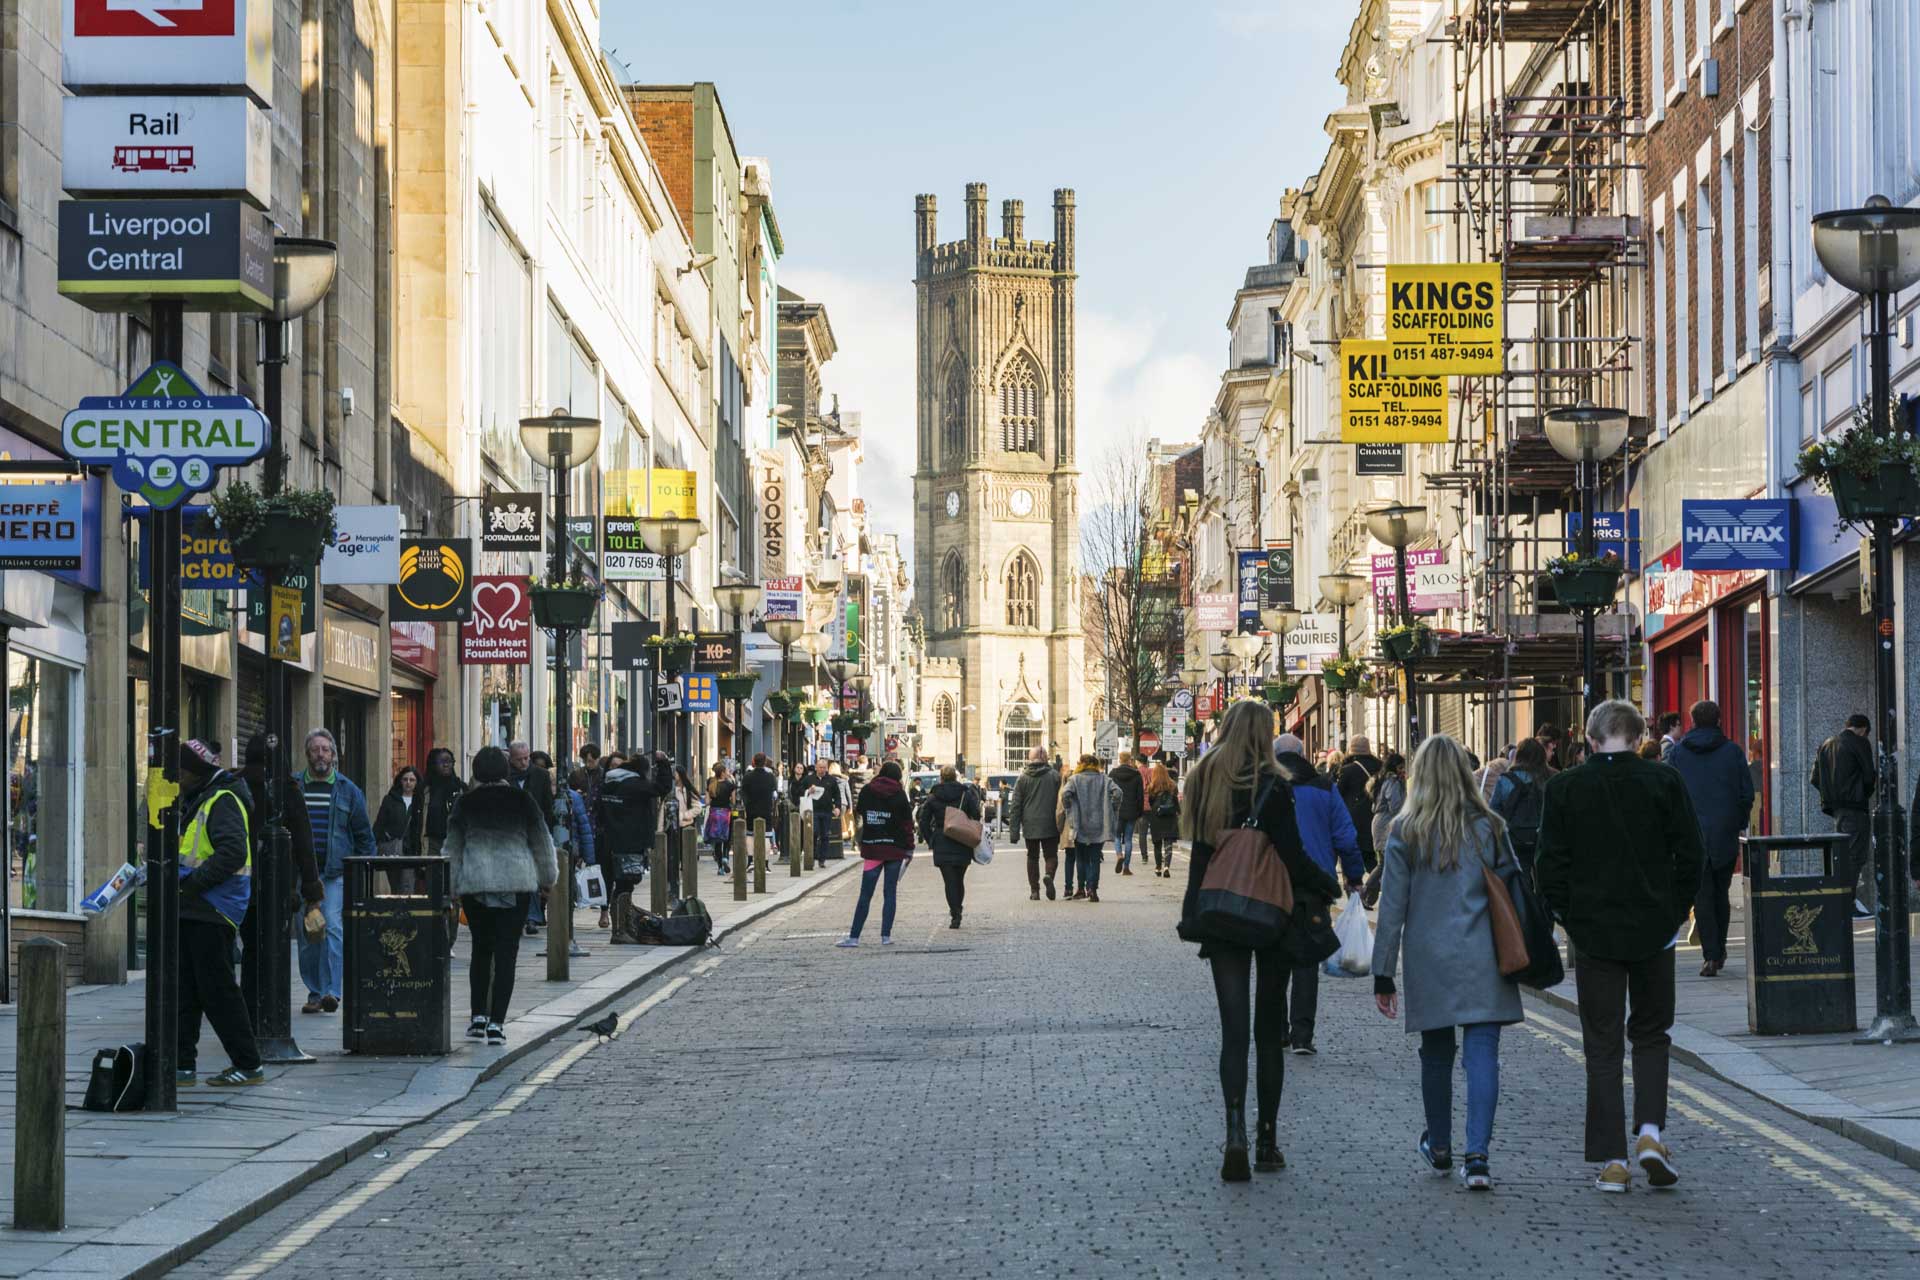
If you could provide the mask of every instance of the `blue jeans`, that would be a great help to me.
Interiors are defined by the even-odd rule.
[[[299,971],[310,997],[334,996],[337,1000],[342,995],[344,876],[323,879],[323,899],[321,905],[326,924],[324,936],[319,942],[310,941],[304,929],[297,930]]]
[[[1080,866],[1081,887],[1084,892],[1097,892],[1103,858],[1103,843],[1076,843],[1075,850]]]
[[[1137,821],[1117,821],[1115,835],[1117,859],[1119,868],[1124,871],[1130,871],[1134,847],[1134,834]]]
[[[860,936],[868,915],[876,883],[884,881],[882,920],[882,938],[890,937],[895,917],[897,901],[897,885],[905,863],[904,859],[881,863],[878,867],[863,871],[860,894],[849,935],[857,940]]]
[[[1466,1154],[1487,1155],[1497,1106],[1499,1078],[1498,1054],[1501,1025],[1481,1022],[1463,1027],[1462,1067],[1467,1079]],[[1422,1031],[1420,1048],[1421,1080],[1430,1143],[1436,1151],[1450,1150],[1452,1090],[1451,1076],[1456,1047],[1454,1027],[1444,1027]]]
[[[1073,894],[1081,860],[1080,855],[1080,846],[1076,844],[1069,847],[1062,861],[1064,865],[1064,884],[1063,895],[1069,897]]]

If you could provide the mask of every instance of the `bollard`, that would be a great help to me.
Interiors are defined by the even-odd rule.
[[[747,853],[745,822],[737,815],[731,830],[731,857],[733,881],[733,898],[737,901],[745,901],[748,895],[747,882]]]
[[[681,832],[681,866],[683,898],[694,898],[698,896],[700,846],[697,833],[694,828],[688,827]]]
[[[793,840],[790,847],[790,876],[795,877],[801,876],[803,868],[803,852],[811,838],[811,818],[804,813],[794,819],[792,825]]]
[[[14,1229],[56,1232],[64,1229],[66,1040],[65,945],[40,937],[22,943],[18,949],[19,972],[13,1211]]]
[[[810,813],[806,819],[806,837],[802,843],[802,866],[805,871],[814,870],[816,842],[819,836],[817,825],[818,819]]]
[[[648,876],[650,891],[650,911],[657,916],[664,916],[669,911],[670,878],[669,871],[671,846],[676,837],[671,829],[660,833],[650,856]]]
[[[753,837],[754,881],[754,892],[760,894],[767,893],[767,825],[765,819],[755,819]]]

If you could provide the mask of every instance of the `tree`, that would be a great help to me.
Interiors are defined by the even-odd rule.
[[[1109,452],[1093,474],[1091,500],[1081,519],[1081,557],[1088,582],[1082,599],[1086,640],[1104,673],[1106,705],[1111,716],[1129,726],[1137,744],[1153,699],[1169,672],[1164,635],[1156,643],[1154,631],[1165,626],[1170,618],[1169,575],[1153,571],[1154,560],[1164,567],[1165,555],[1154,556],[1159,543],[1153,524],[1157,506],[1154,469],[1143,440],[1135,433]]]

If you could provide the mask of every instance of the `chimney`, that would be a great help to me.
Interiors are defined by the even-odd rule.
[[[987,222],[987,187],[985,183],[975,182],[966,185],[966,237],[969,242],[977,245],[984,244],[988,237]]]
[[[916,220],[916,246],[918,254],[924,254],[932,248],[936,242],[936,226],[937,204],[936,197],[932,194],[920,194],[915,196]]]
[[[1073,190],[1064,188],[1054,190],[1054,269],[1058,271],[1072,271],[1074,267],[1074,220],[1075,198]]]
[[[1023,226],[1023,201],[1016,199],[1003,200],[1003,234],[1006,239],[1017,244],[1024,239]]]

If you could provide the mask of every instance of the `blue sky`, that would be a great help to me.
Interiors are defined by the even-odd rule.
[[[1190,0],[939,4],[861,0],[739,0],[723,7],[608,0],[601,39],[641,82],[715,81],[741,153],[768,157],[785,247],[781,283],[826,304],[841,350],[824,372],[828,388],[861,413],[869,443],[862,489],[884,527],[910,535],[913,402],[913,195],[927,190],[939,196],[941,240],[960,237],[965,183],[986,181],[996,232],[1001,198],[1023,199],[1030,238],[1051,237],[1051,191],[1071,186],[1078,199],[1078,405],[1082,470],[1093,471],[1103,446],[1128,437],[1197,438],[1226,355],[1225,319],[1245,267],[1265,259],[1265,235],[1282,191],[1313,174],[1325,150],[1324,118],[1341,100],[1334,72],[1358,4]]]

